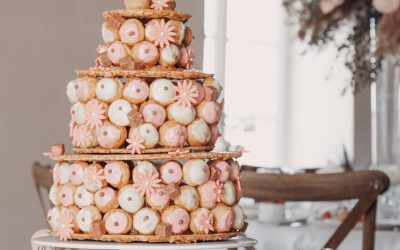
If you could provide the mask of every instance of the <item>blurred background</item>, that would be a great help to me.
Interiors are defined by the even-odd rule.
[[[379,162],[380,126],[376,119],[377,91],[374,84],[363,89],[355,97],[351,90],[344,91],[352,77],[337,54],[337,47],[331,46],[322,51],[315,49],[305,53],[306,45],[297,39],[297,31],[293,26],[289,26],[286,12],[280,0],[248,0],[177,0],[178,10],[193,14],[189,24],[196,36],[193,46],[197,56],[195,68],[214,73],[224,86],[225,105],[224,138],[232,147],[238,146],[247,152],[241,160],[242,164],[266,168],[284,168],[290,171],[306,168],[328,168],[351,164],[355,169],[366,169]],[[0,212],[2,249],[28,249],[31,234],[37,230],[46,227],[31,175],[31,166],[34,161],[54,164],[41,154],[48,151],[53,143],[68,143],[69,104],[65,94],[66,84],[75,77],[74,70],[93,67],[97,45],[102,43],[101,33],[102,11],[123,8],[122,1],[97,0],[41,1],[22,0],[18,1],[0,1],[0,49],[1,53],[0,68],[0,148],[3,172],[0,176],[1,202]]]

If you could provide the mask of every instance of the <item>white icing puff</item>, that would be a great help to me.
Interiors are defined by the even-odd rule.
[[[184,208],[189,211],[193,211],[198,208],[200,200],[199,196],[197,192],[196,188],[195,188],[191,186],[181,186],[180,189],[180,194],[174,201],[175,204]]]
[[[84,103],[95,97],[95,87],[97,82],[97,78],[86,77],[82,77],[84,78],[78,78],[68,83],[66,90],[67,98],[68,96],[69,101],[73,104],[79,101],[84,102]]]
[[[220,82],[215,79],[211,77],[207,78],[206,78],[203,83],[203,88],[209,87],[207,86],[213,87],[218,90],[218,98],[223,88],[222,87],[220,83]]]
[[[76,189],[75,186],[71,185],[72,184],[67,184],[63,186],[62,187],[59,193],[58,192],[59,199],[61,203],[64,207],[68,207],[74,205],[74,194]]]
[[[127,185],[130,179],[130,171],[128,166],[125,162],[121,161],[114,161],[107,164],[106,165],[104,169],[106,181],[112,186],[116,188],[121,188],[126,185]]]
[[[133,187],[133,185],[127,185],[120,189],[120,190],[118,194],[118,202],[121,208],[130,213],[135,213],[140,209],[142,208],[144,204],[144,200],[143,196],[141,196],[139,192],[136,191],[136,188]]]
[[[147,83],[143,80],[138,78],[133,78],[135,79],[129,79],[126,83],[123,89],[123,98],[134,104],[138,104],[143,102],[148,98],[149,94],[149,87]]]
[[[149,9],[150,7],[150,1],[152,0],[124,0],[124,4],[126,9]]]
[[[236,205],[235,204],[232,208],[234,212],[234,217],[233,228],[237,230],[241,230],[243,228],[246,217],[244,214],[243,210],[240,206]]]
[[[78,102],[73,105],[72,106],[70,111],[72,120],[76,122],[78,125],[82,125],[86,123],[85,109],[85,105],[80,102]]]
[[[115,210],[110,211],[104,216],[105,228],[108,233],[114,235],[119,235],[128,233],[131,230],[132,226],[132,219],[131,215],[130,215],[123,210],[119,209],[115,209]]]
[[[158,79],[151,83],[150,88],[150,98],[160,104],[164,106],[166,106],[174,102],[174,97],[176,96],[176,92],[175,88],[173,84],[170,80],[166,79]]]
[[[169,44],[171,45],[165,47],[160,50],[160,55],[159,64],[166,67],[169,66],[173,66],[178,63],[179,59],[180,59],[181,53],[180,48],[173,44]]]
[[[118,126],[128,126],[129,124],[128,114],[133,110],[131,104],[127,101],[122,99],[118,99],[111,104],[108,111],[108,115],[111,122]]]
[[[154,41],[156,39],[154,35],[154,27],[155,23],[161,21],[158,19],[153,19],[146,23],[145,28],[145,36],[146,40],[150,41]]]
[[[186,127],[183,126],[173,121],[168,121],[162,125],[160,129],[160,141],[163,146],[170,147],[183,147],[185,144],[188,138],[187,131]]]
[[[160,170],[160,177],[163,182],[163,183],[168,184],[173,183],[180,184],[182,180],[183,176],[181,164],[179,162],[172,160],[165,162],[161,165]]]
[[[155,233],[155,229],[157,225],[160,221],[160,217],[158,213],[154,210],[149,208],[143,208],[134,214],[133,219],[133,228],[139,232],[141,234],[147,235]]]
[[[143,65],[149,67],[156,65],[159,60],[160,55],[159,52],[158,48],[152,43],[147,41],[143,41],[134,45],[131,51],[131,55],[133,59],[135,62]]]
[[[119,40],[120,38],[119,34],[118,29],[117,29],[108,23],[106,22],[105,21],[102,25],[102,36],[104,43],[109,44]]]
[[[211,132],[209,127],[206,122],[202,119],[196,119],[195,121],[191,123],[188,127],[188,141],[191,146],[203,146],[208,144],[211,138]]]
[[[167,191],[167,189],[166,185],[161,185],[161,187],[157,188],[154,192],[148,193],[146,195],[146,201],[149,206],[154,209],[158,211],[162,211],[168,207],[170,202],[170,197]]]
[[[158,172],[155,166],[151,162],[147,161],[140,161],[135,164],[137,164],[134,168],[132,174],[132,176],[135,178],[139,178],[138,173],[142,173],[143,174],[149,171],[150,171],[153,173],[158,173]]]
[[[117,126],[111,123],[106,121],[103,125],[96,130],[96,138],[98,143],[101,147],[111,149],[115,148],[119,148],[125,141],[127,137],[127,132],[125,127],[123,127]]]
[[[231,167],[230,180],[232,181],[236,181],[240,180],[240,172],[241,168],[238,162],[234,160],[230,160],[229,163]]]
[[[49,194],[49,198],[52,204],[56,206],[62,205],[61,204],[61,202],[59,198],[59,194],[62,186],[53,185],[50,189]]]
[[[204,160],[200,159],[191,159],[193,160],[189,160],[184,164],[183,169],[183,178],[185,183],[192,186],[196,186],[201,185],[205,183],[209,180],[210,176],[210,170],[207,164]]]
[[[146,102],[141,104],[140,111],[142,112],[143,118],[145,122],[150,123],[157,127],[161,126],[165,122],[166,116],[166,112],[165,108],[158,104],[156,103]]]
[[[97,164],[92,164],[84,169],[83,176],[84,174],[84,185],[86,189],[90,192],[94,193],[101,189],[101,188],[106,187],[107,183],[105,179],[104,172],[104,171],[101,165]]]
[[[133,45],[139,42],[144,40],[144,27],[142,23],[142,22],[136,19],[127,19],[121,26],[119,31],[119,35],[121,39],[121,41],[128,45],[132,46]]]
[[[111,44],[108,49],[107,54],[110,60],[113,64],[118,66],[120,62],[120,60],[130,55],[130,50],[128,46],[119,41],[116,41]]]
[[[71,169],[71,165],[67,162],[60,162],[56,164],[53,170],[53,179],[58,180],[58,183],[56,184],[60,184],[63,185],[69,182],[70,178]]]
[[[60,215],[61,211],[60,207],[56,206],[54,207],[48,211],[47,217],[47,221],[49,225],[53,232],[57,229],[59,222],[58,224],[58,219]]]
[[[82,184],[83,182],[83,169],[88,166],[88,163],[84,162],[77,162],[70,165],[69,178],[70,181],[73,185],[78,186]]]
[[[85,186],[79,186],[76,190],[74,196],[74,201],[77,206],[81,208],[92,205],[94,202],[94,195],[88,191],[86,190]]]
[[[214,216],[214,231],[217,233],[229,232],[233,225],[234,218],[234,214],[233,209],[222,204],[218,204],[215,208],[211,210]]]
[[[117,78],[103,78],[97,83],[96,88],[96,95],[98,99],[105,102],[110,103],[120,98],[121,98],[123,85],[121,81]]]
[[[173,36],[174,40],[175,41],[172,41],[174,44],[181,45],[185,36],[185,30],[186,26],[181,22],[176,20],[171,20],[170,23],[174,28],[174,32],[177,33]]]
[[[81,231],[85,233],[90,233],[91,231],[91,226],[93,221],[102,219],[102,216],[100,212],[96,207],[92,206],[88,206],[83,208],[82,208],[77,215],[76,219],[77,223],[78,226]]]
[[[207,234],[211,232],[209,231],[213,231],[213,223],[214,219],[213,218],[213,214],[208,209],[204,208],[198,208],[190,214],[190,229],[193,233],[197,234],[198,233],[205,233]]]
[[[172,232],[175,234],[181,234],[185,232],[186,232],[189,227],[190,219],[189,213],[184,209],[177,206],[171,206],[164,210],[162,214],[162,219],[163,223],[168,223],[172,225]]]
[[[227,206],[231,206],[235,204],[236,200],[236,190],[235,186],[232,181],[228,181],[224,183],[223,190],[223,203],[227,205]]]
[[[144,140],[144,146],[147,148],[154,148],[157,144],[159,140],[159,134],[156,128],[150,123],[146,123],[144,124],[143,124],[138,127],[131,127],[131,128],[129,132],[130,139],[133,134],[138,133],[139,133],[140,137]]]
[[[169,105],[167,109],[168,119],[171,120],[175,121],[183,125],[187,125],[194,121],[196,114],[194,107],[188,107],[181,105],[176,104],[178,103],[174,103],[170,105]]]
[[[96,192],[94,198],[96,207],[103,213],[105,213],[109,211],[118,207],[117,195],[115,191],[111,188],[107,187]]]

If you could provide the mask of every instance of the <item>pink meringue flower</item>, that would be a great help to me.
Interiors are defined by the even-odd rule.
[[[73,237],[71,237],[74,232],[73,233],[74,223],[73,225],[74,220],[73,216],[70,210],[64,208],[60,214],[59,218],[57,220],[58,224],[56,230],[56,234],[59,238],[62,241],[66,241],[72,238]]]
[[[152,0],[152,4],[151,4],[150,8],[157,10],[163,10],[168,7],[168,2],[170,2],[170,0]]]
[[[92,131],[85,126],[81,126],[74,129],[73,138],[72,142],[74,146],[79,147],[85,148],[90,146],[91,145]]]
[[[196,103],[196,102],[195,98],[198,97],[198,89],[194,86],[192,82],[187,80],[183,80],[185,81],[178,81],[176,86],[175,87],[177,94],[174,98],[175,101],[177,101],[177,105],[187,107],[192,107],[192,104]]]
[[[99,189],[101,189],[103,185],[103,180],[105,180],[104,171],[105,170],[101,169],[97,170],[97,168],[93,166],[92,166],[88,168],[87,172],[85,172],[84,179],[84,183],[85,185],[97,187]]]
[[[207,235],[209,232],[210,231],[214,231],[213,224],[213,214],[210,212],[208,212],[203,214],[200,220],[200,230],[206,233]]]
[[[224,185],[225,184],[221,183],[218,179],[215,184],[214,192],[216,195],[216,200],[217,202],[221,202],[223,201],[224,189]]]
[[[161,179],[159,179],[159,174],[148,170],[143,173],[139,171],[138,175],[133,177],[134,182],[133,186],[143,197],[146,193],[146,195],[150,195],[156,191],[156,189],[163,187],[159,184],[161,181]]]
[[[106,114],[106,110],[100,102],[94,99],[93,99],[87,103],[85,107],[85,113],[86,121],[85,126],[86,126],[90,129],[98,128],[103,125],[103,120],[106,119],[105,112]]]
[[[176,32],[174,32],[175,27],[171,25],[170,21],[167,22],[163,19],[159,20],[155,20],[152,36],[154,36],[154,42],[155,46],[159,46],[162,48],[166,47],[164,46],[169,46],[170,42],[174,41],[173,35],[174,37],[176,34]]]
[[[141,154],[143,149],[145,149],[144,142],[145,142],[143,138],[142,139],[138,133],[134,133],[131,137],[126,140],[129,144],[127,148],[128,149],[132,149],[131,154]]]

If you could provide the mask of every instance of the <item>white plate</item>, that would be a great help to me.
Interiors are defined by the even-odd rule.
[[[134,250],[180,250],[221,249],[234,248],[255,246],[259,241],[249,238],[239,237],[224,241],[208,242],[204,242],[188,244],[180,244],[158,243],[117,243],[107,242],[85,241],[73,241],[63,242],[52,236],[44,236],[40,237],[32,238],[32,244],[39,246],[54,247],[62,248],[81,249],[96,250]]]

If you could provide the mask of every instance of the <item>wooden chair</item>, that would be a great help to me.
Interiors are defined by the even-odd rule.
[[[51,187],[53,183],[52,177],[51,166],[49,165],[41,165],[40,163],[36,162],[35,162],[32,167],[32,174],[35,186],[38,196],[43,213],[45,217],[44,216],[45,219],[47,215],[47,211],[50,209],[50,204],[48,201],[48,195]]]
[[[352,199],[358,199],[358,202],[352,210],[347,218],[337,229],[325,245],[323,249],[337,249],[338,247],[360,219],[365,215],[363,230],[363,250],[374,250],[377,203],[378,196],[386,191],[390,184],[389,178],[383,173],[378,171],[367,171],[351,172],[339,174],[309,174],[297,175],[258,173],[251,171],[242,171],[242,178],[243,196],[253,198],[260,201],[278,202],[287,201],[336,201]]]

